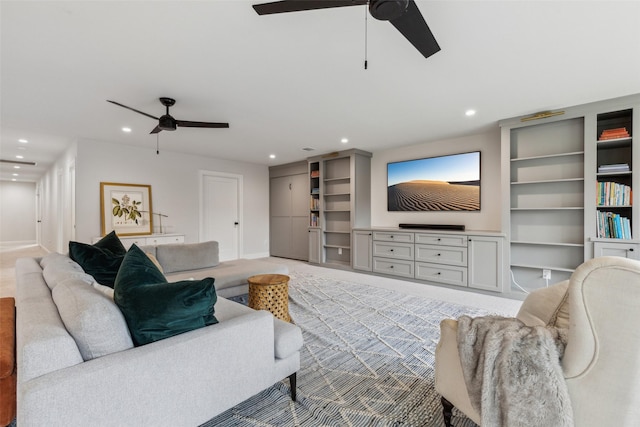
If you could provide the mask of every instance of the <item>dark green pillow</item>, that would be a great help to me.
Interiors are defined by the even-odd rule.
[[[114,230],[110,232],[92,246],[102,249],[108,250],[115,255],[125,255],[127,251],[118,237]]]
[[[189,280],[172,283],[167,283],[166,278],[141,249],[134,244],[125,256],[115,282],[114,291],[114,300],[122,312],[128,325],[134,344],[139,346],[213,324],[218,323],[214,315],[214,306],[217,300],[213,277],[197,281]]]
[[[106,286],[113,287],[115,279],[126,252],[122,244],[115,233],[113,231],[94,245],[71,241],[69,243],[69,254],[70,258],[79,264],[87,274],[90,274],[99,283]]]

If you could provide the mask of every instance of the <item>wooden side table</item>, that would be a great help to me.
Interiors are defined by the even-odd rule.
[[[248,278],[249,290],[248,306],[253,309],[270,311],[276,317],[287,322],[292,322],[288,310],[288,288],[289,276],[280,274],[263,274],[261,275],[255,275]]]

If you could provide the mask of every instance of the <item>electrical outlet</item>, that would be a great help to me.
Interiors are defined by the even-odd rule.
[[[551,270],[547,269],[543,269],[542,274],[542,278],[546,280],[550,280],[551,278]]]
[[[342,248],[338,248],[338,254],[341,255],[342,255]]]

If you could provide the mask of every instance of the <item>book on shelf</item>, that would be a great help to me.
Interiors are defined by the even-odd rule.
[[[605,212],[597,211],[597,238],[603,238],[626,239],[631,239],[631,228],[629,219],[612,212]]]
[[[596,204],[599,206],[630,206],[632,203],[632,190],[630,186],[614,182],[604,182],[596,181]]]
[[[318,188],[312,188],[311,190],[311,194],[318,194],[320,193],[320,189]]]
[[[629,172],[630,168],[629,164],[604,164],[606,165],[602,165],[598,166],[598,173],[603,173],[624,172]]]
[[[310,201],[310,209],[313,210],[319,210],[319,208],[320,202],[318,198],[312,197]]]
[[[612,139],[629,138],[630,135],[625,127],[618,127],[620,128],[607,129],[602,131],[598,140],[600,141]]]
[[[319,225],[319,218],[317,214],[313,213],[311,213],[310,216],[310,226],[313,227],[318,227]]]
[[[319,178],[320,174],[320,171],[318,170],[314,170],[310,171],[310,177],[313,178]]]

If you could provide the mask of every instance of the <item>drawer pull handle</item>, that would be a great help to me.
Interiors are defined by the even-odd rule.
[[[441,238],[437,238],[437,241],[441,241]]]
[[[395,237],[392,235],[389,237],[393,239]]]
[[[393,252],[394,250],[395,249],[390,249],[390,252]]]
[[[441,275],[441,272],[438,272],[437,275]]]
[[[632,251],[630,252],[634,251],[634,248],[630,248],[629,251]]]
[[[441,256],[440,252],[439,254],[438,252],[437,256]]]
[[[395,266],[391,265],[390,268],[393,269],[394,267]]]

